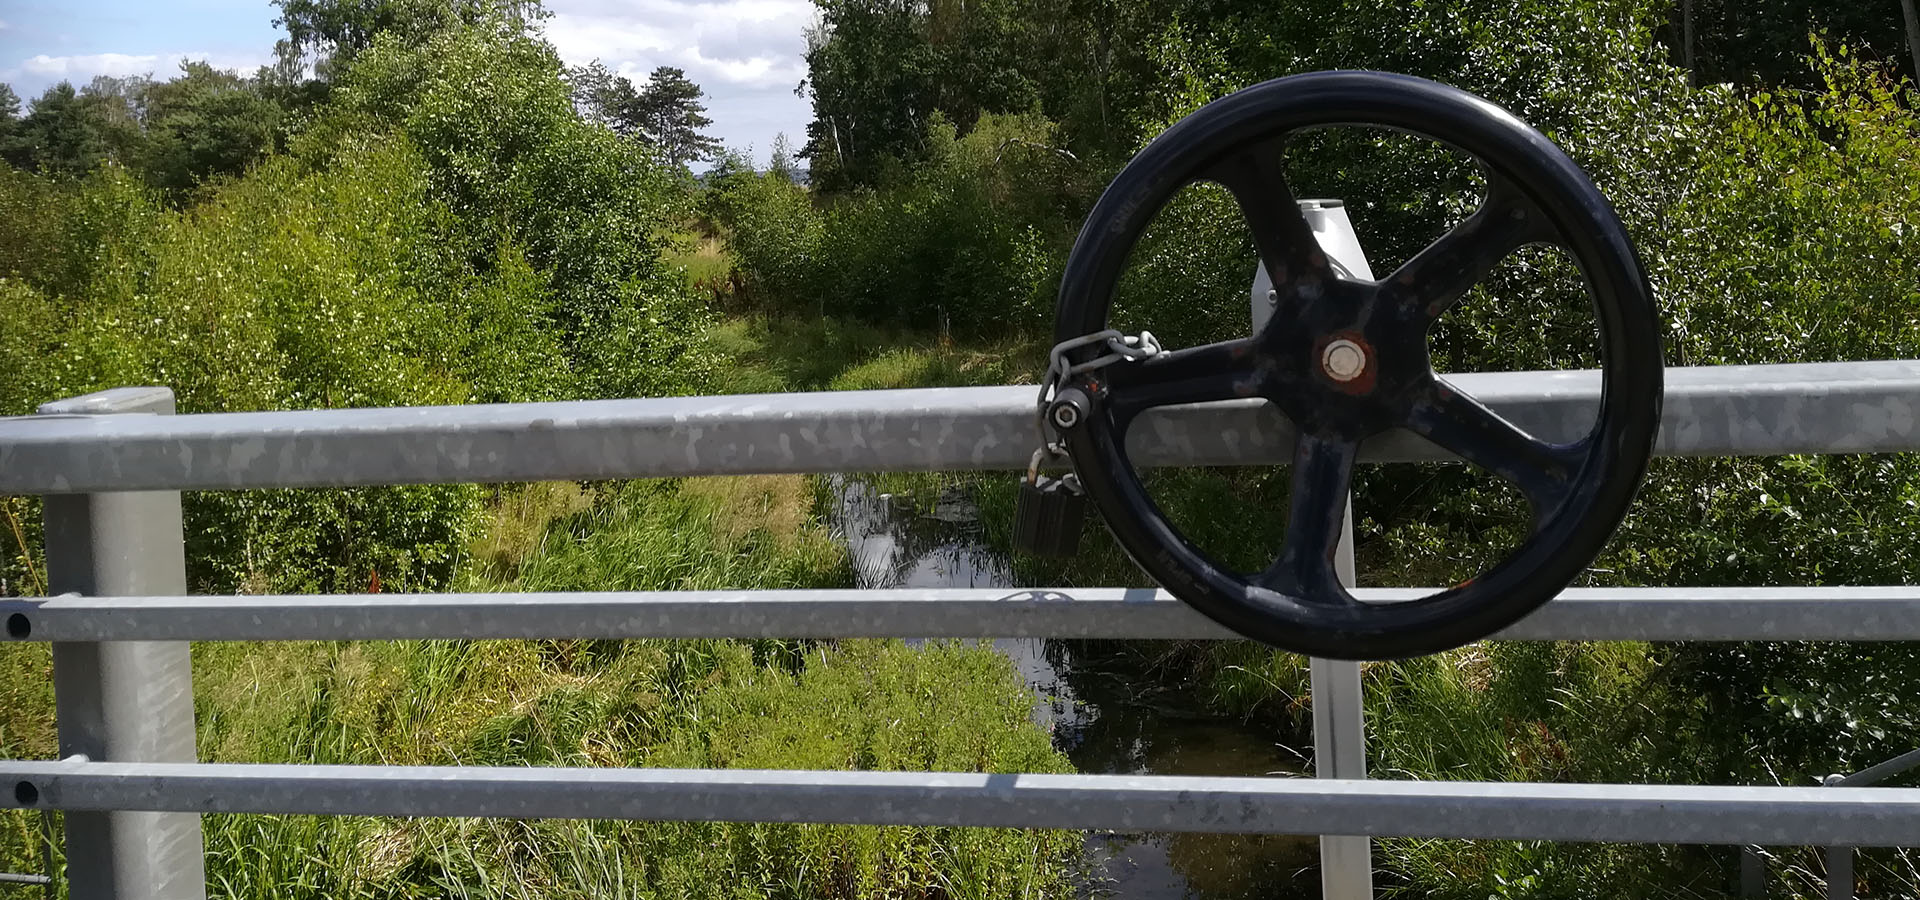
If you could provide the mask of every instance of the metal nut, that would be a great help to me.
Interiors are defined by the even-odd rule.
[[[1056,402],[1050,412],[1052,421],[1055,426],[1064,430],[1076,427],[1080,422],[1082,417],[1080,409],[1074,403],[1066,401]]]

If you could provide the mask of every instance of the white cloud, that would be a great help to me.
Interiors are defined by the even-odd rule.
[[[569,65],[581,65],[596,59],[639,84],[655,66],[679,67],[707,92],[708,115],[715,121],[712,131],[731,148],[754,147],[756,158],[766,158],[776,133],[785,132],[798,144],[811,113],[808,103],[793,92],[805,75],[805,31],[815,20],[813,3],[802,0],[549,0],[545,34]]]
[[[648,71],[661,64],[684,68],[696,82],[791,89],[803,76],[804,29],[813,21],[813,6],[805,0],[727,0],[711,4],[678,0],[649,0],[613,5],[587,0],[570,4],[563,0],[549,5],[554,14],[544,27],[547,37],[570,63],[579,64],[598,58],[620,71]]]
[[[231,69],[247,74],[267,61],[264,55],[230,55],[184,52],[169,54],[146,54],[140,55],[109,53],[63,56],[37,55],[22,61],[18,67],[0,73],[0,77],[10,77],[23,73],[39,81],[50,82],[64,80],[80,85],[99,75],[122,77],[152,74],[161,78],[171,77],[182,59],[206,60],[218,68]]]
[[[26,73],[50,78],[69,79],[82,76],[105,75],[120,77],[151,72],[162,57],[158,55],[132,55],[113,53],[98,54],[69,56],[36,55],[24,61],[20,67]]]

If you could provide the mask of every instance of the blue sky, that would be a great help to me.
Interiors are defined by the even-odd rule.
[[[775,135],[784,131],[798,147],[811,109],[793,90],[804,76],[804,31],[815,19],[809,0],[548,0],[544,31],[570,65],[599,59],[639,83],[655,65],[677,65],[705,89],[713,133],[734,149],[752,148],[755,159],[765,162]],[[166,0],[154,3],[131,0],[8,0],[0,3],[0,78],[28,101],[63,78],[80,86],[97,74],[170,76],[181,58],[207,59],[216,65],[248,72],[271,59],[271,47],[283,34],[271,24],[277,12],[268,0]]]

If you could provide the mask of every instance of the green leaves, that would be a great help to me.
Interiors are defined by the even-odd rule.
[[[26,117],[8,123],[0,137],[0,158],[18,168],[29,168],[51,175],[78,177],[109,161],[128,163],[138,155],[142,134],[137,117],[137,98],[146,82],[142,79],[119,79],[101,75],[80,91],[64,81],[52,86],[36,99]]]
[[[808,34],[808,78],[801,88],[812,99],[815,113],[802,154],[812,161],[812,177],[822,188],[833,190],[877,185],[900,165],[917,163],[936,150],[929,127],[938,115],[967,129],[985,113],[1024,113],[1037,106],[1037,58],[1023,53],[1037,11],[1018,0],[924,4],[846,0],[816,0],[821,26]],[[1059,20],[1059,9],[1048,9],[1048,19]]]
[[[1051,307],[1053,287],[1070,233],[1062,225],[1065,210],[1076,205],[1085,173],[1059,146],[1054,126],[1036,116],[986,116],[964,137],[939,117],[928,127],[928,161],[877,189],[843,197],[821,212],[807,191],[778,175],[738,172],[717,178],[704,203],[739,260],[751,301],[769,311],[852,316],[866,321],[977,333],[995,329],[1039,324]]]
[[[392,37],[375,40],[287,156],[269,158],[242,177],[213,185],[185,212],[167,210],[125,170],[106,166],[78,182],[52,181],[0,166],[0,354],[0,415],[28,411],[38,402],[119,384],[165,384],[178,391],[183,412],[489,402],[692,392],[711,375],[713,360],[700,336],[710,315],[660,263],[661,234],[689,211],[686,186],[633,143],[575,117],[551,47],[496,23],[437,32],[416,48]],[[478,521],[479,492],[468,485],[352,491],[189,495],[190,575],[197,590],[361,590],[377,576],[389,591],[444,584]],[[225,166],[256,151],[212,139],[229,132],[203,127],[252,95],[230,75],[190,65],[186,77],[153,89],[152,134],[167,137],[174,182],[185,185],[203,157]]]
[[[441,32],[488,22],[509,24],[518,31],[544,15],[540,0],[335,0],[273,0],[280,14],[273,24],[284,28],[289,36],[275,48],[284,62],[299,66],[310,62],[322,77],[337,75],[382,37],[416,47]]]
[[[277,144],[284,112],[278,103],[264,94],[258,83],[212,67],[207,62],[182,62],[182,75],[169,81],[153,83],[144,93],[146,144],[140,165],[151,185],[178,196],[207,177],[238,175]]]
[[[703,114],[706,107],[698,101],[704,94],[698,86],[686,78],[683,69],[659,65],[650,75],[646,85],[633,94],[620,112],[622,122],[631,123],[632,131],[646,142],[659,148],[662,155],[674,168],[682,167],[695,160],[711,158],[719,151],[721,142],[703,132],[713,121]]]

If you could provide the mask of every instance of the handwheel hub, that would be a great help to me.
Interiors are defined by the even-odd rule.
[[[1344,338],[1338,338],[1328,343],[1322,354],[1322,367],[1326,374],[1335,381],[1344,383],[1351,382],[1360,377],[1368,366],[1368,356],[1364,348],[1357,342]]]

